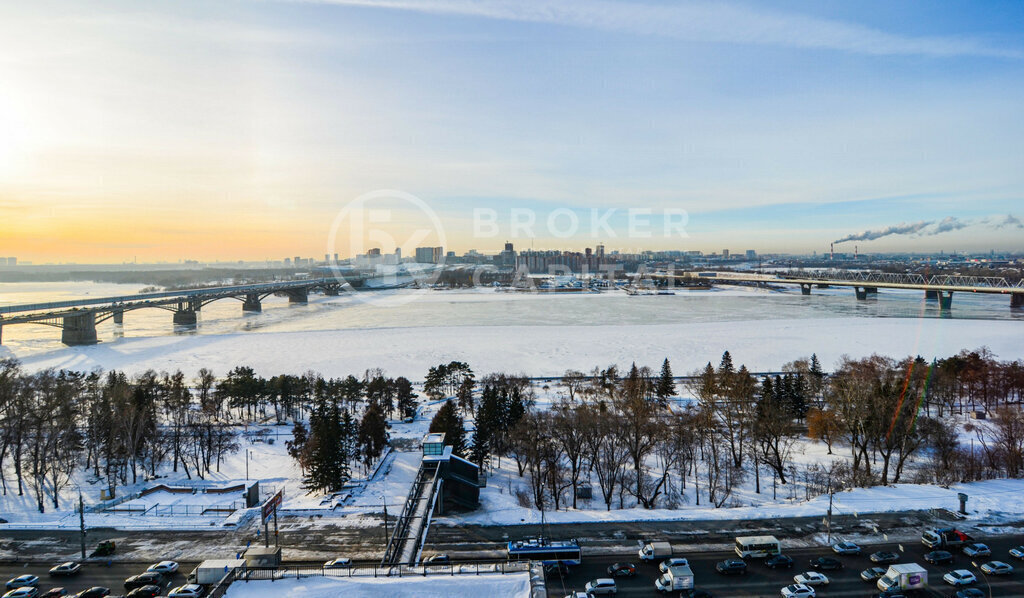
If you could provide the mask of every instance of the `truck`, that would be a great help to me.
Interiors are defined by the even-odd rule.
[[[931,549],[943,549],[953,547],[959,547],[972,541],[971,537],[965,533],[954,528],[938,528],[924,531],[921,540],[923,545]]]
[[[638,552],[638,556],[641,561],[651,562],[671,557],[673,553],[672,545],[668,542],[662,541],[653,541],[642,545]]]
[[[666,593],[670,592],[690,589],[694,589],[694,574],[688,565],[678,565],[671,567],[660,577],[655,582],[655,587],[659,592]]]
[[[878,589],[883,592],[891,590],[914,590],[927,588],[928,584],[927,575],[927,570],[918,564],[914,563],[907,564],[895,564],[890,566],[885,575],[879,578],[876,583]]]
[[[195,583],[204,585],[215,584],[231,571],[244,570],[247,562],[243,559],[214,559],[201,562],[189,576],[187,580],[191,583]]]

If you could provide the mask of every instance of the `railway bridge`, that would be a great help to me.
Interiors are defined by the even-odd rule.
[[[812,288],[844,287],[853,288],[857,300],[865,300],[877,296],[879,288],[923,290],[926,300],[938,302],[941,310],[951,310],[954,293],[975,293],[1004,295],[1010,297],[1010,309],[1024,309],[1024,280],[1013,282],[1005,278],[949,275],[904,274],[845,270],[828,270],[824,271],[800,271],[769,274],[731,272],[672,272],[651,274],[651,278],[701,284],[732,283],[751,283],[769,285],[791,285],[800,287],[803,295],[811,295]]]
[[[197,315],[205,304],[224,299],[240,300],[242,312],[261,312],[263,299],[271,295],[287,296],[290,303],[306,304],[310,292],[318,289],[326,295],[337,295],[348,288],[344,282],[335,278],[312,279],[170,291],[121,296],[14,305],[0,306],[0,342],[3,327],[18,324],[38,324],[62,329],[62,341],[68,345],[97,344],[96,324],[111,319],[116,324],[123,324],[125,312],[141,309],[156,308],[172,312],[172,323],[177,326],[194,327],[197,323]]]

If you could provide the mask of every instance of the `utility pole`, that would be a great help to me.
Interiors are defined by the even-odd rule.
[[[249,449],[246,449],[246,459],[245,463],[246,467],[246,479],[248,482],[249,478]]]
[[[387,505],[387,498],[385,494],[383,497],[384,516],[383,514],[385,537],[384,539],[385,543],[385,548],[389,542],[388,520]]]
[[[829,495],[829,504],[827,522],[828,542],[831,546],[832,540],[831,530],[831,526],[833,507],[833,494],[830,480],[828,489]]]
[[[80,541],[81,557],[84,561],[86,557],[86,531],[84,515],[84,502],[81,492],[79,496],[80,530]]]

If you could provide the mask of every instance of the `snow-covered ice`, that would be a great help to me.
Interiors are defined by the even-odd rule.
[[[495,574],[486,575],[440,576],[392,578],[347,578],[313,577],[272,581],[235,582],[229,587],[225,598],[348,598],[477,598],[482,596],[529,597],[530,582],[527,572],[503,575]]]

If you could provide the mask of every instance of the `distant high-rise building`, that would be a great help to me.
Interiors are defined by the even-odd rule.
[[[757,258],[757,254],[755,250],[749,249],[745,251],[746,259],[749,260],[756,260]]]
[[[380,257],[381,255],[381,249],[379,248],[372,248],[368,251],[367,255],[372,258],[375,257]]]
[[[294,256],[293,261],[294,265],[297,266],[301,265],[302,261],[300,256]]]
[[[291,265],[293,259],[285,257],[283,261],[284,265],[287,265],[285,266]]]
[[[602,244],[598,244],[596,247],[596,257],[600,258],[604,257],[605,253],[605,246]]]
[[[722,252],[722,258],[726,260],[730,259],[730,253],[729,249],[723,249]]]
[[[435,264],[443,262],[443,247],[418,247],[415,251],[415,261],[418,263],[431,263]]]
[[[396,262],[401,262],[402,256],[402,252],[401,247],[396,247],[394,253],[396,260]]]

